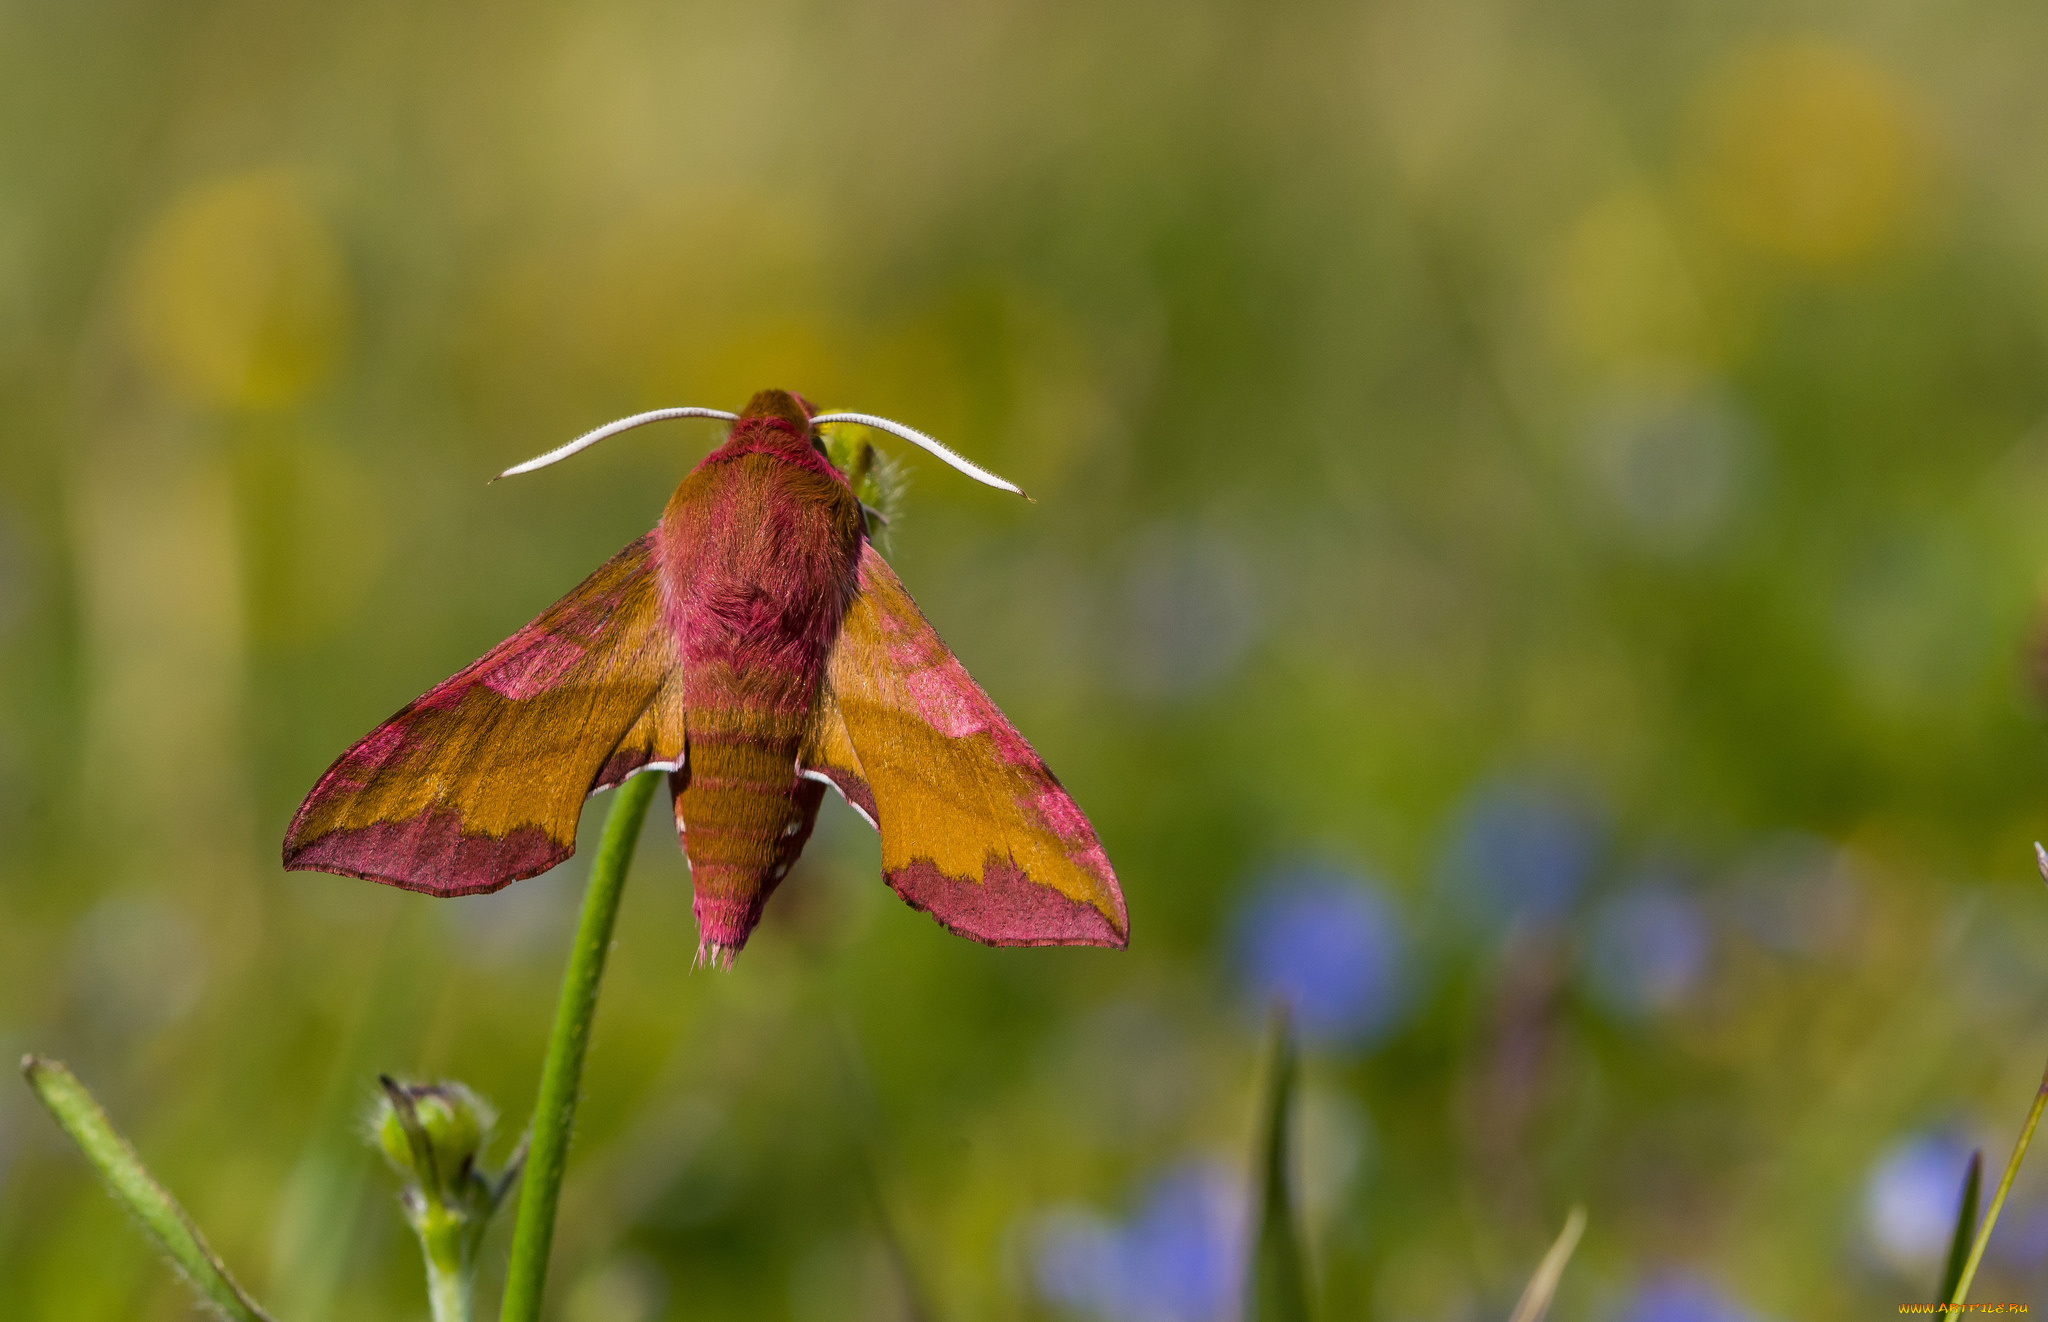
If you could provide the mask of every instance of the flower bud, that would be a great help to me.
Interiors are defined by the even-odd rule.
[[[495,1114],[487,1103],[461,1083],[401,1084],[387,1077],[382,1080],[385,1091],[372,1117],[377,1143],[394,1166],[438,1202],[453,1204],[463,1200],[479,1153],[495,1122]]]
[[[494,1176],[481,1168],[480,1155],[495,1123],[495,1111],[481,1098],[461,1083],[403,1084],[386,1075],[379,1078],[383,1094],[369,1117],[368,1140],[378,1146],[406,1181],[398,1201],[422,1246],[436,1319],[469,1318],[476,1260],[488,1222],[524,1166],[526,1146],[523,1141],[500,1173]]]

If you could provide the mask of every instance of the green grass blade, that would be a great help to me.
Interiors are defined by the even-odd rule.
[[[1947,1302],[1959,1306],[1966,1301],[1968,1291],[1983,1256],[2005,1200],[2034,1133],[2048,1104],[2048,1072],[2044,1077],[2022,1131],[1951,1296]]]
[[[531,1130],[525,1180],[522,1186],[501,1313],[502,1322],[538,1322],[556,1215],[592,1022],[622,892],[645,811],[664,775],[643,771],[617,788],[590,876],[549,1039]]]
[[[1311,1315],[1305,1251],[1292,1194],[1290,1175],[1293,1140],[1293,1105],[1299,1061],[1290,1021],[1283,1011],[1274,1016],[1272,1060],[1259,1148],[1261,1193],[1251,1248],[1247,1303],[1247,1322],[1309,1322]]]
[[[63,1064],[30,1056],[22,1060],[23,1073],[31,1089],[100,1175],[113,1196],[129,1210],[208,1309],[233,1322],[271,1322],[268,1316],[235,1282],[183,1208],[149,1173],[130,1144],[117,1132],[95,1098]]]
[[[1973,1152],[1963,1184],[1957,1220],[1936,1299],[1946,1301],[1954,1297],[1963,1275],[1976,1222],[1981,1192],[1982,1168],[1982,1149]]]
[[[1542,1322],[1553,1299],[1564,1270],[1576,1248],[1585,1226],[1586,1214],[1583,1206],[1574,1206],[1559,1236],[1545,1255],[1524,1291],[1508,1322]]]

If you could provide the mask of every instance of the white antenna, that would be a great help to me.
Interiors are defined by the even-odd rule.
[[[818,414],[810,420],[815,425],[844,422],[872,427],[895,435],[928,451],[959,471],[984,484],[1029,498],[1020,487],[972,463],[933,438],[902,424],[873,415],[851,412]]]
[[[498,478],[526,473],[548,466],[573,455],[612,435],[646,424],[670,419],[700,417],[736,422],[738,415],[727,411],[694,407],[677,407],[654,410],[618,420],[587,432],[561,447],[499,473]]]

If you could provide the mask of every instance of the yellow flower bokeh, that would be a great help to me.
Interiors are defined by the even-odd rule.
[[[1930,149],[1911,96],[1887,71],[1850,49],[1814,41],[1789,41],[1753,46],[1738,53],[1705,81],[1698,95],[1693,122],[1693,175],[1709,216],[1733,238],[1768,256],[1811,271],[1826,272],[1857,266],[1894,250],[1909,233],[1924,199],[1931,172]]]
[[[172,395],[192,403],[227,410],[270,410],[296,403],[329,377],[343,353],[352,304],[343,260],[334,239],[289,172],[262,171],[205,181],[174,198],[148,229],[136,252],[128,309],[135,342],[154,379]]]
[[[1660,199],[1647,187],[1626,185],[1595,200],[1569,227],[1557,252],[1552,271],[1552,310],[1565,341],[1592,363],[1603,365],[1641,361],[1708,363],[1720,360],[1725,339],[1707,313],[1700,286]]]

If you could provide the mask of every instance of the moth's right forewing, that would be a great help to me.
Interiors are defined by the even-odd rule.
[[[805,773],[832,783],[879,825],[884,875],[903,898],[957,932],[992,945],[1127,944],[1128,923],[1122,894],[1093,827],[1052,773],[943,643],[879,553],[863,545],[857,589],[826,667],[829,696],[806,748]]]

